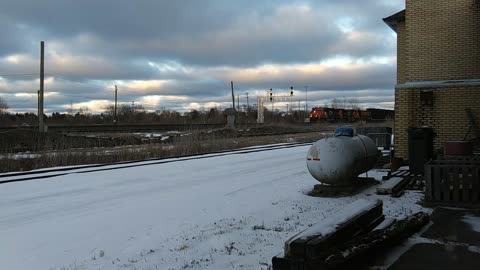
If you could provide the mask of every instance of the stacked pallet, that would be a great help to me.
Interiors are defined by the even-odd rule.
[[[401,169],[391,173],[388,175],[383,177],[384,182],[376,189],[376,193],[380,195],[390,195],[393,197],[397,197],[401,196],[403,192],[411,182],[412,178],[409,171],[406,169]]]
[[[428,222],[429,216],[423,213],[418,213],[400,221],[384,218],[382,201],[371,201],[360,199],[348,205],[334,216],[323,220],[304,231],[294,236],[285,242],[285,248],[284,252],[272,258],[273,270],[345,269],[345,267],[362,259],[372,257],[375,253],[388,247],[408,237],[422,227]]]
[[[327,258],[331,249],[338,244],[349,240],[358,235],[372,230],[384,220],[383,209],[383,204],[380,200],[372,201],[361,199],[348,205],[335,215],[320,222],[294,236],[285,242],[285,249],[284,253],[276,256],[272,260],[274,270],[307,269],[316,269],[324,263],[325,258]]]

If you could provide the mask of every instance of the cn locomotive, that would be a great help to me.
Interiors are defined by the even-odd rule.
[[[313,122],[327,121],[328,122],[345,122],[368,121],[381,121],[392,120],[394,117],[394,111],[392,110],[381,109],[373,108],[369,108],[365,110],[349,109],[339,109],[324,107],[313,107],[310,113],[310,121]]]

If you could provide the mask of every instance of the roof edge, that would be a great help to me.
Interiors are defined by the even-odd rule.
[[[394,31],[397,32],[397,27],[398,23],[405,21],[405,9],[403,10],[398,12],[388,17],[384,18],[383,17],[383,21]]]
[[[480,86],[480,77],[479,79],[475,79],[455,80],[431,81],[424,81],[408,82],[400,84],[397,84],[395,88],[397,89],[416,88],[431,88],[454,87],[476,87]]]

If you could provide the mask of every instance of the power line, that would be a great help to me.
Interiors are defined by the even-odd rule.
[[[103,88],[107,88],[109,86],[104,85],[96,84],[88,82],[81,81],[69,79],[65,77],[57,75],[51,74],[45,74],[65,81],[66,81],[75,83],[88,85],[91,86],[99,87]]]
[[[34,74],[32,73],[30,74],[0,74],[0,77],[8,77],[23,76],[37,76],[40,74],[36,73]]]
[[[106,90],[110,86],[106,85],[96,84],[94,83],[76,80],[73,80],[66,77],[50,73],[45,73],[45,75],[49,76],[65,81],[74,83],[87,85],[102,88],[101,90]],[[38,74],[34,73],[36,74],[6,74],[0,75],[0,77],[4,77],[11,76],[9,77],[18,76],[38,76]],[[121,91],[123,92],[130,93],[136,95],[138,95],[141,94],[136,91],[132,90],[128,90],[128,86],[127,88],[122,88]]]
[[[32,100],[34,97],[31,97],[31,98],[24,100],[11,103],[8,105],[11,106],[25,103]]]

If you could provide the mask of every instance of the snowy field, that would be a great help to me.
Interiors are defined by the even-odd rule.
[[[80,174],[73,174],[38,180],[4,184],[0,185],[0,269],[60,269],[65,270],[100,269],[268,269],[273,256],[283,251],[283,243],[290,237],[317,222],[334,214],[338,209],[359,198],[381,198],[384,202],[384,212],[389,216],[400,217],[422,210],[416,203],[422,195],[418,193],[408,192],[399,199],[375,195],[373,187],[354,197],[333,199],[329,198],[316,198],[305,195],[317,183],[308,173],[305,162],[308,146],[252,153],[230,155],[130,168]],[[381,173],[370,172],[369,176],[375,175],[380,178]]]

